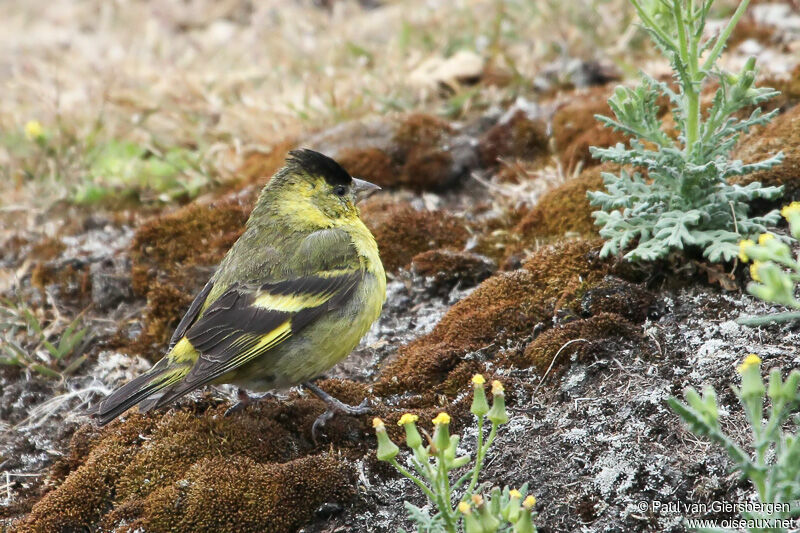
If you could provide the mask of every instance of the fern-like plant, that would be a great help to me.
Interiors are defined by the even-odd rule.
[[[709,261],[731,260],[738,254],[738,243],[742,238],[763,232],[780,218],[776,210],[759,217],[748,216],[749,203],[758,198],[775,199],[783,193],[781,187],[765,187],[758,183],[741,186],[728,184],[729,177],[766,169],[782,162],[782,153],[751,164],[732,159],[730,154],[741,133],[769,122],[777,111],[762,114],[758,106],[745,118],[737,118],[736,113],[759,104],[778,94],[774,89],[755,87],[755,60],[751,57],[738,74],[723,72],[716,64],[733,29],[744,12],[749,0],[742,1],[721,33],[709,39],[703,37],[711,0],[631,0],[647,32],[671,64],[677,89],[644,73],[637,88],[618,87],[608,102],[616,118],[597,115],[599,121],[630,136],[630,148],[620,143],[611,148],[591,148],[594,157],[634,168],[632,174],[623,169],[619,174],[603,173],[606,191],[588,192],[591,203],[601,208],[593,213],[605,241],[601,255],[617,254],[633,246],[624,256],[629,260],[638,261],[662,258],[674,251],[697,247]],[[678,131],[677,140],[666,133],[659,118],[657,101],[662,94],[668,98]],[[700,99],[702,89],[713,78],[719,84],[708,112],[701,112]]]

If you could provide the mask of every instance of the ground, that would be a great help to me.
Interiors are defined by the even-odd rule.
[[[86,409],[159,358],[177,321],[241,231],[261,187],[295,146],[312,147],[337,158],[353,173],[381,184],[383,191],[360,204],[362,217],[377,239],[389,279],[384,312],[351,356],[321,378],[320,387],[351,404],[367,398],[394,438],[401,413],[417,412],[425,429],[439,410],[449,412],[466,452],[475,444],[468,379],[477,371],[506,384],[511,421],[501,429],[483,474],[487,487],[530,483],[541,531],[685,531],[682,514],[654,511],[652,503],[742,502],[752,498],[753,488],[733,474],[724,451],[689,432],[665,402],[689,386],[714,385],[722,405],[724,428],[744,445],[747,427],[731,387],[739,382],[735,367],[748,352],[761,355],[765,371],[799,367],[800,326],[749,327],[736,324],[737,317],[778,311],[746,294],[747,268],[729,263],[723,275],[701,262],[677,259],[639,266],[598,255],[601,244],[585,192],[602,187],[601,173],[616,169],[592,159],[587,146],[615,144],[625,139],[598,127],[593,114],[608,112],[606,98],[639,67],[661,76],[664,66],[631,23],[631,9],[619,1],[533,9],[514,2],[469,1],[449,8],[424,2],[197,2],[185,3],[54,3],[40,13],[34,5],[0,7],[7,33],[0,43],[8,96],[0,105],[0,174],[12,185],[0,201],[0,330],[4,343],[0,368],[0,463],[5,484],[0,519],[9,531],[256,531],[389,532],[412,528],[400,501],[425,504],[414,485],[377,460],[369,417],[337,417],[315,443],[310,429],[324,404],[300,390],[289,390],[225,417],[236,391],[228,387],[204,389],[162,411],[141,415],[134,410],[102,429],[85,416]],[[733,66],[755,53],[762,69],[759,81],[782,89],[775,123],[743,138],[734,152],[746,162],[780,148],[787,157],[780,167],[743,179],[787,186],[780,204],[799,199],[800,19],[793,5],[756,3],[723,60]]]

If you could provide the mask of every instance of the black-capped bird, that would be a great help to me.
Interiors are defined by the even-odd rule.
[[[355,203],[357,194],[379,188],[371,183],[351,177],[338,163],[326,156],[308,149],[292,151],[285,165],[264,187],[240,238],[235,242],[210,280],[194,300],[172,336],[167,354],[148,371],[114,391],[91,411],[102,426],[136,404],[142,412],[165,405],[206,384],[230,383],[252,391],[266,391],[303,384],[327,403],[328,412],[316,422],[323,422],[338,410],[354,415],[366,412],[366,406],[350,407],[331,397],[309,382],[349,355],[380,314],[386,295],[386,279],[375,239],[360,219]]]

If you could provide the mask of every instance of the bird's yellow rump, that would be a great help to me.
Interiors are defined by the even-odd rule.
[[[164,405],[208,383],[233,383],[250,390],[262,391],[304,384],[336,407],[346,407],[307,383],[348,355],[379,316],[386,294],[386,279],[375,239],[360,219],[355,203],[358,192],[378,187],[352,177],[336,161],[311,150],[292,151],[286,164],[265,186],[241,236],[228,252],[215,274],[196,297],[173,334],[168,353],[147,372],[117,389],[92,410],[102,426],[136,404],[143,412]]]

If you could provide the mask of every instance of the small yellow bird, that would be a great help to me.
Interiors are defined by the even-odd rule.
[[[194,300],[172,336],[168,353],[148,371],[114,391],[91,411],[103,426],[134,405],[144,412],[162,406],[206,384],[231,383],[250,390],[267,391],[302,384],[325,401],[329,409],[314,425],[314,430],[337,411],[357,415],[369,411],[366,405],[348,407],[309,382],[348,356],[379,315],[386,297],[386,279],[375,239],[360,219],[355,203],[358,194],[379,189],[376,185],[351,177],[338,163],[322,154],[308,149],[292,151],[285,165],[264,187],[243,233],[228,252],[214,275]],[[241,401],[232,410],[246,405],[247,395],[240,390]]]

